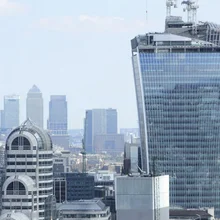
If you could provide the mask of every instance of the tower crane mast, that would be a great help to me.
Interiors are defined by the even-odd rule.
[[[178,6],[178,0],[166,0],[167,12],[167,17],[171,16],[171,11],[172,7],[177,8]]]
[[[187,11],[187,21],[192,23],[195,24],[197,23],[197,11],[199,7],[198,0],[186,0],[182,2],[182,5],[185,5],[184,12]]]

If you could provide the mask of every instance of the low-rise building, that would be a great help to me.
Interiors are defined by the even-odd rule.
[[[170,220],[177,220],[175,219],[182,220],[189,220],[193,219],[202,220],[214,220],[214,208],[205,208],[203,209],[170,209],[169,214],[170,212]]]
[[[79,220],[83,219],[86,220],[90,219],[95,220],[111,220],[111,215],[110,208],[106,206],[105,205],[101,200],[79,200],[81,201],[76,201],[67,203],[67,202],[57,206],[58,214],[58,219],[67,220]]]

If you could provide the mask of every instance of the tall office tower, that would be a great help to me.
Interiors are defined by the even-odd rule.
[[[97,109],[87,110],[86,113],[84,129],[85,135],[85,141],[86,151],[89,153],[94,153],[94,141],[95,135],[104,135],[117,134],[117,109],[113,109],[109,108],[111,109]]]
[[[9,129],[15,128],[15,127],[19,126],[19,115],[20,117],[19,105],[20,97],[17,95],[9,95],[4,97],[4,128]]]
[[[117,110],[115,109],[107,109],[106,112],[106,133],[109,134],[117,134],[118,129],[117,125],[118,127],[117,118],[118,120],[117,115]]]
[[[214,207],[218,218],[220,216],[220,208],[219,204],[220,192],[220,168],[219,164],[220,152],[220,141],[219,130],[220,116],[219,112],[220,104],[219,100],[220,88],[220,47],[215,44],[192,37],[185,37],[167,33],[157,33],[153,34],[149,33],[135,38],[131,41],[133,66],[134,74],[141,141],[142,163],[142,169],[149,173],[153,170],[153,164],[155,164],[155,171],[164,173],[170,175],[170,200],[171,206],[177,206],[189,208],[208,207]]]
[[[67,104],[66,97],[65,95],[53,95],[50,97],[49,110],[49,117],[47,125],[47,128],[50,130],[51,136],[52,139],[54,144],[59,145],[63,147],[68,148],[69,146],[69,138],[67,130],[68,128],[67,108]]]
[[[7,213],[9,218],[13,213],[17,216],[21,216],[20,219],[39,220],[48,220],[52,218],[52,214],[50,212],[52,205],[50,207],[48,201],[53,201],[51,200],[53,193],[53,158],[52,143],[48,134],[44,131],[32,124],[31,121],[27,120],[23,124],[12,131],[8,137],[6,143],[6,179],[2,188],[3,193],[2,198],[2,215]]]
[[[34,122],[33,123],[37,125],[38,127],[43,128],[43,116],[44,118],[43,111],[43,99],[42,94],[38,87],[35,85],[33,85],[33,86],[29,91],[27,95],[26,104],[26,117],[30,119]]]
[[[4,110],[0,110],[0,129],[3,129],[5,127],[4,124]]]

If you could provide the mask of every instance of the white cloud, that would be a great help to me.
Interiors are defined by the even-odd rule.
[[[81,15],[76,18],[69,16],[63,17],[59,17],[43,18],[34,24],[34,27],[46,29],[51,31],[72,32],[124,32],[128,32],[136,30],[136,31],[142,29],[145,25],[143,21],[137,20],[127,20],[124,18],[120,17],[96,16],[85,15]]]
[[[12,0],[0,0],[0,16],[16,15],[17,14],[23,13],[27,11],[27,7],[24,5],[20,3],[16,2]]]

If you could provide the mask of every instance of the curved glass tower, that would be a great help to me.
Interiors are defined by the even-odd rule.
[[[220,217],[220,115],[220,47],[212,43],[171,34],[164,34],[155,33],[137,37],[132,40],[132,55],[139,121],[141,138],[142,160],[142,169],[149,173],[154,170],[158,173],[170,174],[170,202],[171,206],[177,206],[189,208],[210,207],[215,207],[216,216]]]

